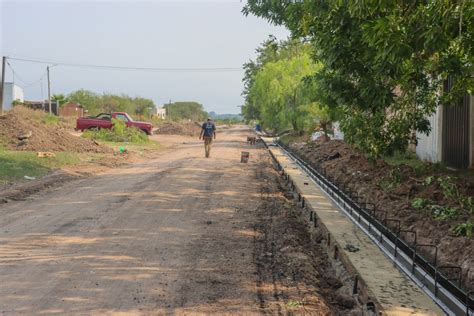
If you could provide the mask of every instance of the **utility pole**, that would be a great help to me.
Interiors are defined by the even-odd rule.
[[[170,122],[172,120],[171,117],[171,100],[170,98],[168,108],[168,112],[167,114],[169,118]]]
[[[49,112],[50,116],[52,114],[51,97],[50,80],[50,68],[51,67],[47,66],[47,73],[48,89],[48,98]]]
[[[5,75],[6,61],[7,57],[3,56],[2,61],[2,75],[1,79],[0,96],[0,115],[3,115],[3,107],[4,93]]]

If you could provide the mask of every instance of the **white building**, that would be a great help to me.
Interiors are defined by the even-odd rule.
[[[164,108],[160,108],[156,107],[156,110],[155,115],[162,119],[166,119],[166,109]]]
[[[17,100],[23,102],[24,100],[24,96],[22,88],[21,88],[13,83],[9,82],[5,82],[4,87],[3,106],[3,110],[6,111],[10,110],[12,107],[13,101]]]
[[[428,135],[417,132],[416,136],[418,142],[416,148],[416,154],[420,159],[434,163],[442,161],[442,154],[441,150],[442,146],[442,106],[439,106],[436,111],[432,116],[428,118],[430,124],[431,130],[430,134]]]
[[[429,119],[431,127],[431,131],[429,135],[417,133],[418,143],[416,147],[416,152],[417,156],[424,160],[432,162],[442,162],[448,166],[461,169],[474,167],[474,96],[470,95],[465,95],[456,106],[439,106],[436,111]]]

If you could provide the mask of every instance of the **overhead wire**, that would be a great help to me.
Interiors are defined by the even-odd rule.
[[[23,87],[25,89],[29,88],[29,87],[37,85],[38,83],[42,84],[43,80],[47,75],[46,71],[39,79]]]
[[[27,62],[46,64],[50,64],[54,66],[60,66],[77,67],[84,68],[107,69],[133,71],[158,72],[233,72],[242,71],[242,67],[203,67],[191,68],[185,67],[181,68],[177,67],[133,67],[129,66],[107,65],[91,64],[81,63],[61,62],[44,59],[36,58],[8,57],[8,59]]]
[[[7,60],[6,62],[8,66],[11,70],[13,75],[13,83],[15,83],[15,77],[21,81],[24,85],[25,86],[21,87],[25,89],[35,85],[42,81],[47,74],[46,71],[39,79],[32,82],[28,82],[22,79],[22,78],[15,70],[11,64]]]
[[[7,61],[6,62],[8,66],[12,72],[13,78],[13,82],[15,82],[15,77],[25,84],[29,84],[24,80],[22,79],[14,69],[11,64],[10,64],[7,59]]]

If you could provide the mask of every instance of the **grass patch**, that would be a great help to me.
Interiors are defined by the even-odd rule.
[[[311,134],[307,132],[303,133],[303,134],[292,132],[293,133],[289,133],[285,134],[279,138],[284,144],[301,143],[306,143],[310,141],[311,141]]]
[[[291,300],[286,303],[288,304],[286,304],[289,309],[297,309],[303,307],[303,303],[301,301]]]
[[[404,165],[410,166],[417,174],[421,174],[429,170],[432,164],[423,161],[418,158],[415,153],[409,152],[403,153],[397,152],[391,156],[387,156],[383,158],[389,165],[397,167],[397,166]]]
[[[61,121],[60,117],[55,115],[48,114],[46,115],[45,115],[41,121],[43,123],[47,125],[59,125]]]
[[[48,173],[52,169],[61,167],[67,165],[78,164],[81,160],[78,154],[72,153],[57,153],[56,157],[44,158],[38,158],[36,152],[26,152],[8,151],[0,149],[0,184],[3,184],[24,178],[24,176],[36,177],[40,177]]]

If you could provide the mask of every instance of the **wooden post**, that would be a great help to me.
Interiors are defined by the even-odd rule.
[[[50,67],[48,65],[47,68],[47,73],[48,89],[48,98],[49,112],[50,116],[52,113],[51,96],[50,81],[50,70],[49,72]]]

